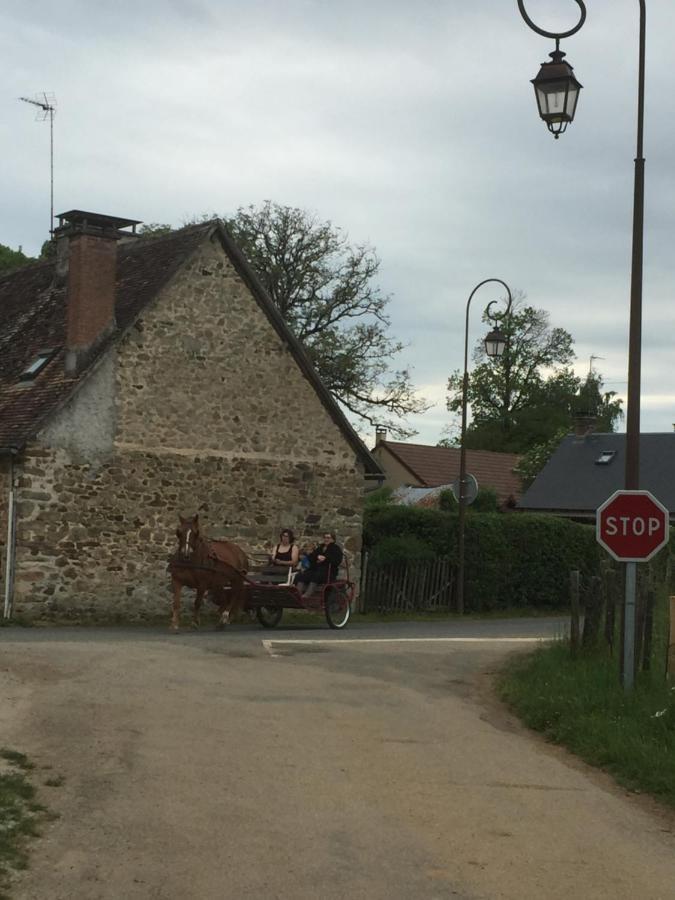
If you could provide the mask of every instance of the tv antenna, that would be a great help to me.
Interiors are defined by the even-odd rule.
[[[19,100],[37,107],[36,121],[44,121],[49,119],[50,127],[50,220],[49,233],[53,236],[54,208],[54,153],[53,130],[54,115],[56,108],[56,98],[53,93],[41,92],[33,98],[20,97]]]
[[[595,355],[591,355],[589,359],[589,376],[592,375],[593,369],[593,361],[596,360],[604,360],[605,358]]]

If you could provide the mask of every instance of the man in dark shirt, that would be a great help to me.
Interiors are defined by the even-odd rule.
[[[343,552],[336,542],[336,535],[332,532],[326,532],[323,536],[323,542],[309,556],[310,565],[308,569],[297,576],[295,583],[299,593],[307,597],[311,595],[319,584],[325,584],[337,579],[338,570],[343,558]]]

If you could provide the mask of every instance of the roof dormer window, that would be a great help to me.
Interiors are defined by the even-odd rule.
[[[595,461],[596,464],[601,465],[609,465],[615,456],[617,451],[611,450],[606,451],[602,451],[599,457]]]
[[[20,376],[20,381],[31,381],[41,372],[53,356],[54,352],[53,350],[44,350],[39,353],[23,371]]]

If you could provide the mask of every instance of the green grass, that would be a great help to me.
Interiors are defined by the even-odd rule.
[[[4,748],[0,750],[0,757],[6,762],[0,773],[0,900],[6,900],[10,873],[27,868],[28,861],[28,840],[39,835],[41,823],[53,817],[43,805],[36,800],[36,792],[27,775],[35,768],[25,755],[16,751]]]
[[[498,687],[502,697],[529,727],[541,732],[552,741],[565,746],[586,761],[611,773],[619,783],[632,790],[652,794],[675,807],[675,688],[669,689],[664,677],[664,656],[661,629],[655,631],[655,650],[651,671],[639,673],[634,691],[626,694],[619,682],[618,663],[604,648],[572,659],[568,643],[559,641],[530,655],[514,659],[501,674]]]

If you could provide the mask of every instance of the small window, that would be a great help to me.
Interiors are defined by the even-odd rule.
[[[603,451],[600,455],[595,461],[596,464],[601,465],[607,465],[611,463],[617,452],[613,450],[609,450],[607,451]]]
[[[20,376],[20,381],[29,381],[34,379],[44,368],[53,356],[54,350],[45,350],[40,352],[36,358],[23,370]]]

